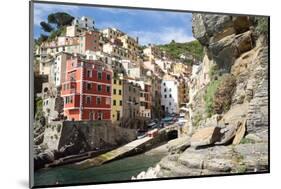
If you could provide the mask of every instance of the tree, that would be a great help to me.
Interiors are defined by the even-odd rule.
[[[74,18],[74,17],[68,14],[69,13],[62,12],[59,12],[55,13],[48,15],[48,22],[54,24],[58,25],[57,26],[57,28],[61,28],[59,27],[70,25]]]
[[[38,39],[37,38],[37,42],[40,46],[41,43],[46,41],[48,38],[48,36],[43,34],[42,33]]]
[[[171,40],[170,44],[171,42],[171,44],[175,44],[175,40]]]
[[[43,21],[41,22],[40,23],[40,24],[42,28],[45,32],[49,32],[53,31],[54,28],[48,23],[47,23]]]

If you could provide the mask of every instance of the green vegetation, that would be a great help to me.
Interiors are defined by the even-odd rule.
[[[39,38],[38,36],[38,39],[35,39],[35,45],[39,45],[38,46],[44,42],[48,40],[48,36],[43,34],[41,34]]]
[[[256,20],[256,24],[257,24],[256,28],[257,32],[261,34],[266,34],[267,36],[268,32],[268,18],[266,17],[257,17]]]
[[[42,30],[50,34],[48,35],[41,34],[39,38],[36,40],[35,41],[36,45],[38,45],[40,46],[43,42],[48,41],[48,42],[53,41],[56,37],[60,36],[64,36],[66,32],[66,26],[70,25],[74,18],[74,17],[66,13],[62,12],[56,12],[58,13],[53,13],[49,15],[48,16],[48,22],[43,21],[41,22],[40,23]]]
[[[34,107],[35,119],[37,120],[41,119],[40,118],[43,114],[43,102],[42,98],[38,97],[36,99],[35,97]]]
[[[216,64],[212,66],[209,71],[209,75],[211,80],[214,80],[216,76],[218,77],[219,76],[219,72],[218,65]]]
[[[62,27],[60,28],[56,29],[58,30],[53,30],[50,34],[47,41],[51,41],[55,39],[56,37],[60,36],[64,36],[66,32],[66,27]]]
[[[255,143],[255,141],[251,139],[243,138],[240,143],[241,144],[251,144]]]
[[[198,127],[201,120],[203,119],[202,114],[198,113],[194,116],[193,121],[193,125],[196,127]]]
[[[219,72],[216,66],[213,66],[210,70],[209,74],[211,79],[211,80],[206,89],[204,97],[205,105],[206,112],[208,117],[210,117],[214,114],[220,114],[229,110],[230,109],[232,96],[235,90],[236,82],[235,77],[229,74],[226,74],[222,76],[220,76]]]
[[[68,14],[69,13],[61,12],[56,12],[58,13],[53,13],[48,15],[48,23],[55,24],[57,27],[58,28],[69,25],[71,24],[74,18],[74,17]]]
[[[204,96],[205,106],[205,110],[207,114],[208,117],[211,117],[213,115],[214,111],[214,97],[220,83],[220,79],[216,79],[218,80],[211,80],[211,81],[208,85],[206,89],[205,95]]]
[[[163,51],[164,51],[174,59],[180,59],[180,55],[183,54],[185,55],[188,54],[192,55],[194,58],[201,61],[203,57],[204,53],[203,52],[203,48],[199,42],[200,41],[195,40],[190,42],[184,43],[177,43],[173,40],[172,39],[171,43],[163,45],[159,45],[159,48]],[[189,64],[193,62],[191,60],[187,60],[185,63]]]
[[[231,105],[232,96],[235,90],[236,85],[236,81],[235,77],[229,74],[226,74],[221,77],[221,81],[214,95],[213,109],[215,113],[216,113],[220,114],[229,110]]]
[[[242,164],[238,166],[237,171],[239,173],[245,173],[247,170],[247,166],[244,164]]]
[[[54,29],[50,24],[43,21],[41,23],[40,21],[41,28],[46,32],[50,32]]]

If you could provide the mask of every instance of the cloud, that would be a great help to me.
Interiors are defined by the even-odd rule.
[[[34,11],[34,25],[36,26],[40,26],[40,22],[45,20],[45,21],[47,20],[47,16],[51,13],[62,11],[60,12],[66,12],[70,14],[74,15],[78,12],[79,8],[78,6],[64,5],[46,4],[36,4],[35,2]]]
[[[137,37],[139,37],[139,40],[140,44],[145,45],[149,44],[147,43],[158,44],[164,44],[169,43],[173,40],[175,40],[177,42],[188,42],[194,40],[193,36],[188,35],[187,30],[186,32],[185,28],[175,27],[163,27],[165,28],[160,28],[160,30],[154,31],[135,31],[129,32],[132,36]]]

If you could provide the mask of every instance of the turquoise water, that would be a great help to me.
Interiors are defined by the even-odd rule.
[[[102,182],[115,181],[130,180],[132,176],[135,176],[142,171],[144,171],[158,163],[165,154],[149,155],[144,154],[140,154],[135,156],[129,157],[111,162],[98,167],[94,167],[82,170],[76,169],[70,166],[64,166],[40,170],[35,172],[35,176],[34,180],[35,182],[35,186],[55,185],[57,181],[60,184],[75,184],[79,183]]]

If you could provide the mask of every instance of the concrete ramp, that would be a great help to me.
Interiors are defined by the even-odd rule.
[[[138,152],[138,148],[140,148],[153,140],[155,138],[149,137],[143,137],[145,138],[135,140],[123,146],[111,151],[104,154],[98,156],[94,158],[89,159],[76,163],[75,166],[76,167],[80,169],[84,169],[95,166],[98,166],[110,161],[126,156],[132,155]]]

